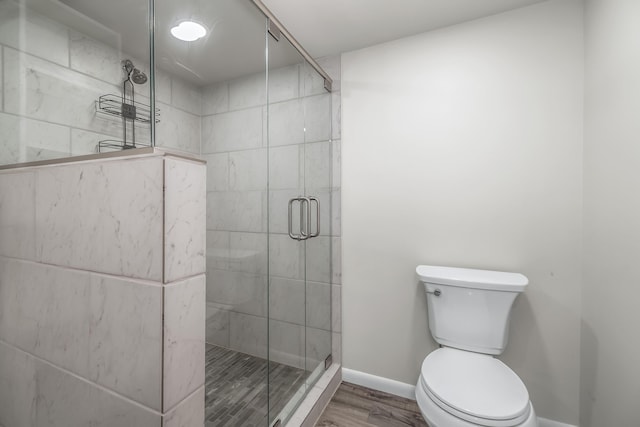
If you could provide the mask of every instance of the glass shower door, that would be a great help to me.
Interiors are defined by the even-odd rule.
[[[331,94],[325,89],[324,80],[309,63],[305,63],[302,68],[304,122],[304,143],[302,147],[304,193],[309,200],[310,233],[308,239],[304,240],[306,258],[305,262],[306,308],[305,341],[305,368],[307,372],[307,386],[312,386],[331,363],[331,273],[332,197],[331,168],[332,164],[331,122]]]
[[[284,424],[306,392],[305,335],[306,312],[305,268],[306,248],[303,242],[291,237],[300,235],[300,199],[304,194],[303,152],[302,147],[304,140],[304,111],[301,96],[301,84],[300,75],[304,60],[294,47],[283,37],[278,41],[268,34],[268,90],[267,117],[269,186],[269,287],[269,412],[270,426],[279,420]]]
[[[331,194],[330,171],[330,95],[324,88],[324,81],[287,39],[273,31],[268,41],[268,88],[267,117],[269,186],[269,369],[270,425],[280,421],[285,423],[325,368],[325,362],[331,353],[331,342],[330,231]]]

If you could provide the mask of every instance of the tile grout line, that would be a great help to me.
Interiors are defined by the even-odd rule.
[[[176,410],[181,406],[184,404],[188,403],[189,399],[191,398],[203,389],[205,389],[206,385],[204,382],[202,385],[198,386],[195,390],[191,392],[184,398],[165,411],[164,412],[163,417]]]
[[[54,364],[38,356],[28,352],[0,338],[0,344],[7,346],[41,363],[45,364],[74,378],[101,390],[113,396],[157,415],[162,415],[162,413],[130,398],[93,381],[83,377],[67,369]]]

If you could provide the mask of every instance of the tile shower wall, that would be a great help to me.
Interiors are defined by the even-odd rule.
[[[149,157],[73,163],[0,172],[0,386],[0,426],[136,425],[156,427],[190,419],[188,426],[202,425],[203,410],[195,416],[190,409],[203,404],[204,362],[204,244],[205,210],[205,168],[202,164],[155,154]],[[184,192],[193,200],[190,204],[180,203]],[[167,197],[162,194],[165,181]]]
[[[203,88],[202,153],[208,164],[207,271],[207,342],[262,357],[267,357],[267,327],[269,327],[270,357],[277,362],[305,368],[304,354],[316,362],[325,358],[320,348],[328,348],[333,326],[334,360],[340,361],[340,90],[340,58],[333,57],[320,60],[321,65],[334,77],[334,94],[326,93],[321,79],[308,72],[308,67],[296,65],[269,71],[269,104],[267,108],[263,73]],[[307,242],[307,255],[314,258],[305,266],[300,244],[287,236],[287,201],[303,191],[305,174],[308,194],[319,194],[324,211],[321,236]],[[322,123],[328,123],[331,109],[333,113],[333,134],[322,130]],[[267,250],[270,264],[271,285],[267,293]],[[328,311],[332,285],[333,289],[333,321]],[[271,149],[267,152],[267,109],[269,116],[269,137]],[[328,257],[330,246],[333,251],[333,272]],[[269,218],[270,241],[267,249],[267,222]],[[308,281],[305,291],[304,274],[306,268]],[[308,326],[305,350],[305,322]],[[329,212],[330,196],[334,214]],[[266,321],[269,303],[270,322]],[[328,172],[333,167],[333,178]],[[267,177],[270,191],[267,195]]]
[[[121,94],[122,73],[120,62],[128,55],[38,14],[11,1],[0,1],[0,139],[0,164],[7,164],[95,153],[98,141],[108,139],[122,139],[122,122],[119,118],[96,115],[95,102],[101,94]],[[158,71],[156,75],[157,106],[160,110],[160,121],[157,126],[157,145],[196,154],[200,153],[200,114],[201,96],[196,87],[174,76]],[[136,130],[137,142],[149,143],[148,125],[140,125]],[[136,86],[137,99],[144,103],[150,89],[147,84]],[[148,61],[138,58],[130,58],[149,75]]]

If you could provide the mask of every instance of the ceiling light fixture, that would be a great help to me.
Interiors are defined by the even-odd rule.
[[[187,41],[194,41],[199,39],[205,36],[207,32],[204,26],[195,22],[191,21],[184,21],[179,24],[171,29],[171,34],[175,37],[180,40]]]

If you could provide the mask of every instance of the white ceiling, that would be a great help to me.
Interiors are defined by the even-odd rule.
[[[495,14],[541,2],[546,0],[263,0],[263,2],[313,57],[321,57],[361,48],[447,26]]]
[[[348,51],[537,3],[545,0],[263,0],[264,3],[314,58]],[[159,68],[201,86],[259,72],[264,70],[265,26],[264,15],[248,0],[155,0],[156,16],[156,60]],[[118,49],[123,57],[128,56],[148,62],[148,0],[22,0],[38,12]],[[205,25],[210,31],[205,38],[189,43],[176,40],[168,33],[171,27],[185,19],[192,19]],[[270,68],[277,68],[303,60],[287,42],[276,43],[269,37],[269,54]]]

